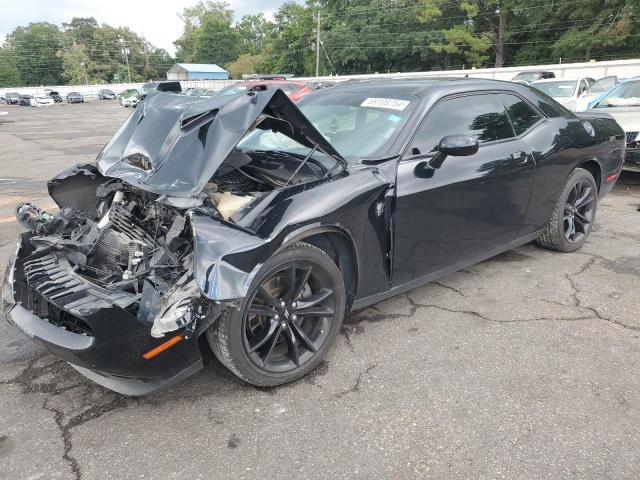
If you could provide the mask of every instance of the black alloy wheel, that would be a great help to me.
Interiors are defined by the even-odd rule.
[[[345,296],[342,278],[339,270],[331,258],[323,251],[311,245],[298,243],[280,252],[266,262],[256,276],[241,308],[228,310],[207,331],[207,337],[214,353],[223,364],[245,381],[260,386],[274,386],[292,381],[308,373],[322,360],[340,330],[345,308]]]
[[[567,241],[573,244],[579,243],[590,231],[595,212],[594,206],[596,201],[594,189],[591,184],[585,179],[581,179],[575,183],[571,190],[566,202],[564,211],[563,224],[564,234]]]
[[[565,252],[571,252],[581,248],[592,230],[597,208],[597,185],[593,176],[590,172],[582,168],[577,168],[572,171],[567,180],[546,228],[537,240],[538,245],[544,248]]]
[[[311,262],[293,261],[276,270],[256,288],[245,311],[243,320],[244,346],[247,354],[259,368],[272,372],[286,372],[296,369],[310,360],[327,338],[335,318],[335,303],[334,288],[327,272]]]

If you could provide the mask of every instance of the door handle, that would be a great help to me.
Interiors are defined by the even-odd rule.
[[[519,151],[521,152],[515,152],[510,154],[510,158],[515,161],[519,163],[524,164],[528,162],[528,156],[527,152],[523,151]]]

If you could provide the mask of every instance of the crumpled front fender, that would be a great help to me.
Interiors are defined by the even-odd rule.
[[[207,298],[218,301],[237,299],[245,296],[255,273],[269,256],[274,248],[269,242],[257,236],[246,232],[227,222],[191,210],[190,219],[193,230],[194,244],[194,277],[200,289]]]

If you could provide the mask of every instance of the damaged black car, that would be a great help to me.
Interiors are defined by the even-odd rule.
[[[17,206],[17,219],[28,230],[19,239],[3,285],[3,305],[8,321],[92,380],[120,393],[139,396],[170,385],[202,369],[202,349],[208,345],[224,365],[245,381],[258,386],[275,386],[305,376],[323,359],[338,334],[345,315],[535,239],[541,246],[569,253],[583,245],[592,229],[598,201],[611,189],[621,169],[624,152],[624,131],[606,114],[575,115],[536,90],[523,85],[485,80],[460,79],[358,83],[318,91],[293,104],[282,91],[251,92],[241,96],[207,99],[162,93],[149,94],[97,156],[97,162],[73,167],[48,182],[48,191],[60,210],[51,214],[29,203]]]

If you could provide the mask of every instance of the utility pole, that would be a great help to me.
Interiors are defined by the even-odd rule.
[[[122,51],[125,57],[125,60],[127,68],[128,79],[128,83],[131,83],[131,79],[129,61],[128,56],[129,52],[124,38],[121,37],[119,40],[122,46]]]
[[[316,70],[315,74],[316,78],[319,77],[320,50],[320,10],[318,10],[316,20],[317,20],[316,29]]]

